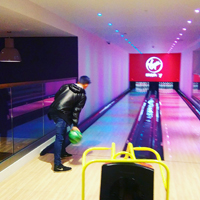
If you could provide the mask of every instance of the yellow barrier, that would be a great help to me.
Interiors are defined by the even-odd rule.
[[[166,164],[162,161],[161,162],[161,158],[158,152],[153,149],[146,147],[133,147],[132,143],[128,143],[126,151],[122,151],[117,153],[115,153],[115,143],[112,143],[112,147],[111,148],[105,147],[95,147],[87,149],[83,154],[82,159],[82,200],[85,200],[85,171],[88,166],[93,163],[99,162],[108,163],[154,163],[159,164],[161,174],[164,185],[166,192],[166,200],[169,200],[169,188],[170,174],[169,169]],[[92,160],[86,163],[86,156],[90,151],[94,151],[95,150],[111,150],[111,158],[109,159],[98,159]],[[157,159],[136,159],[134,151],[149,151],[155,154],[155,155]],[[118,155],[119,157],[121,155],[125,155],[123,159],[117,159]],[[166,177],[163,169],[164,167],[166,171]]]

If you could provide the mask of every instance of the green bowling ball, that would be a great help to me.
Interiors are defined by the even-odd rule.
[[[71,130],[69,133],[69,140],[72,144],[76,144],[80,142],[82,140],[82,136],[81,132],[77,131],[78,130],[74,131],[76,130]]]

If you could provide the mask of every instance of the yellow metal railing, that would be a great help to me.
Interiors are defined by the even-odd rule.
[[[132,143],[128,143],[126,151],[122,151],[117,153],[115,151],[115,143],[112,143],[112,144],[111,148],[105,147],[95,147],[87,149],[83,154],[82,159],[82,200],[85,200],[85,171],[88,166],[93,163],[101,162],[106,163],[137,163],[141,164],[148,163],[154,163],[159,164],[161,174],[163,182],[166,192],[166,200],[169,200],[169,190],[170,174],[169,169],[166,164],[162,161],[160,156],[158,152],[153,149],[146,147],[133,147]],[[90,151],[94,151],[95,150],[111,150],[111,158],[109,159],[97,159],[86,162],[86,156]],[[149,151],[155,154],[156,158],[157,159],[136,159],[134,151]],[[117,157],[123,155],[125,155],[123,159],[117,159]],[[164,167],[166,171],[166,175],[165,176]]]

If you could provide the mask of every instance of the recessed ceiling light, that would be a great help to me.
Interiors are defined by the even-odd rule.
[[[193,22],[190,20],[186,21],[190,24]]]
[[[119,33],[118,32],[120,31],[116,29],[115,32]]]
[[[180,38],[177,38],[175,39],[180,40]]]
[[[109,26],[112,26],[112,23],[108,23]]]
[[[184,28],[181,30],[185,31],[188,29]]]
[[[124,39],[127,41],[128,41],[128,39]]]
[[[195,9],[195,13],[199,13],[200,12],[199,9]]]
[[[181,36],[184,34],[180,33],[178,34]]]
[[[122,37],[124,37],[123,33],[121,36]]]
[[[99,16],[102,16],[102,14],[100,13],[96,14]]]
[[[177,41],[173,41],[176,43],[177,43]]]

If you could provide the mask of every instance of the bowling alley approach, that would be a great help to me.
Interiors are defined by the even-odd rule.
[[[92,1],[54,0],[8,1],[3,0],[0,5],[0,168],[0,200],[23,200],[31,199],[56,200],[195,200],[200,199],[199,189],[200,181],[200,28],[200,0],[184,1],[132,1],[126,0]]]

